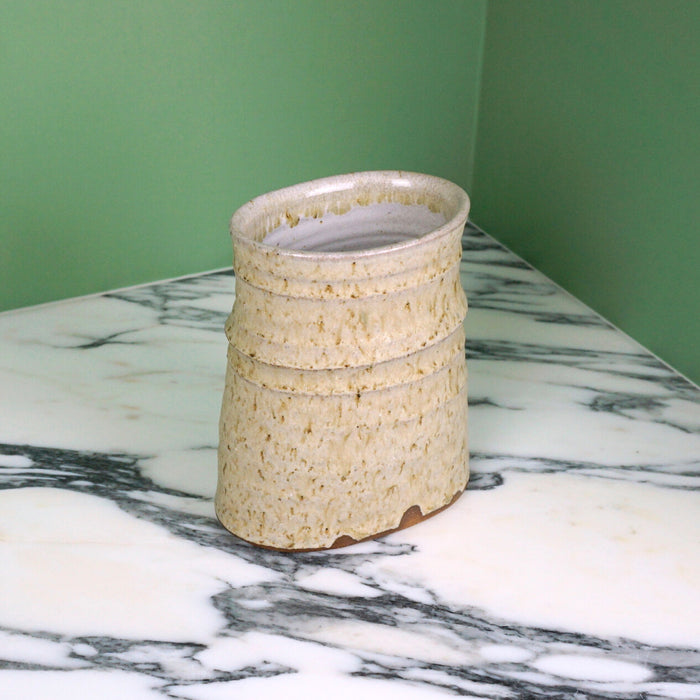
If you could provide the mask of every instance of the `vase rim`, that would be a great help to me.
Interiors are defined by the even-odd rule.
[[[372,257],[424,245],[451,233],[457,226],[466,224],[470,206],[470,198],[462,188],[453,182],[435,175],[399,170],[376,170],[355,172],[325,177],[296,184],[256,196],[236,210],[230,221],[230,233],[234,242],[244,243],[263,252],[270,252],[287,257],[323,261]],[[331,204],[343,201],[349,211],[352,207],[389,202],[404,204],[439,203],[446,220],[441,225],[413,238],[385,245],[348,250],[318,251],[267,244],[262,240],[275,226],[269,223],[279,221],[279,226],[285,218],[298,221],[303,206]],[[263,221],[268,222],[268,230],[259,231]],[[402,196],[410,201],[401,202]]]

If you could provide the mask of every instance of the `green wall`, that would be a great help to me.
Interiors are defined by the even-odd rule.
[[[230,265],[228,220],[234,209],[256,194],[306,179],[353,170],[395,168],[434,172],[470,187],[486,1],[394,2],[390,0],[205,1],[147,0],[111,2],[67,0],[0,0],[0,310],[23,305]]]
[[[700,382],[700,1],[596,0],[489,0],[474,182],[472,215],[480,225],[679,370]]]
[[[700,2],[671,0],[354,0],[346,2],[267,0],[124,0],[117,3],[71,0],[0,0],[0,310],[231,264],[226,222],[235,207],[260,192],[318,176],[361,169],[398,168],[437,173],[458,182],[473,195],[472,219],[691,378],[700,380],[699,273],[700,54]]]

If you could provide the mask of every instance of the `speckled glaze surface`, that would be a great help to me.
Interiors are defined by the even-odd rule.
[[[447,505],[465,488],[468,477],[466,373],[463,322],[467,308],[459,274],[461,239],[470,199],[459,187],[443,179],[414,173],[370,172],[325,178],[264,195],[245,204],[231,219],[237,297],[225,328],[229,343],[227,374],[220,421],[219,470],[215,503],[218,517],[228,530],[254,544],[281,549],[317,549],[360,540],[400,527],[405,512],[417,506],[425,516]]]

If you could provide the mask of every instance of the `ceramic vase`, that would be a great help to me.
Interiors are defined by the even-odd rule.
[[[228,530],[251,543],[279,550],[311,550],[343,546],[411,525],[451,504],[464,491],[468,478],[467,419],[467,384],[463,322],[468,307],[460,281],[461,237],[469,209],[469,198],[460,187],[444,179],[415,173],[385,171],[347,174],[308,182],[256,197],[240,208],[230,221],[234,252],[235,302],[225,328],[229,343],[225,389],[221,408],[218,483],[215,501],[217,517]]]

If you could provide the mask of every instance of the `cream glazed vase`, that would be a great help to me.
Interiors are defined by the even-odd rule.
[[[215,501],[217,517],[230,532],[251,543],[279,550],[311,550],[343,546],[411,525],[451,504],[462,493],[468,480],[467,393],[463,322],[468,305],[460,282],[461,236],[469,211],[469,197],[459,186],[434,176],[395,171],[346,174],[312,181],[259,196],[238,209],[231,221],[236,282],[235,302],[225,328],[229,342],[226,381],[221,410],[218,483]]]

